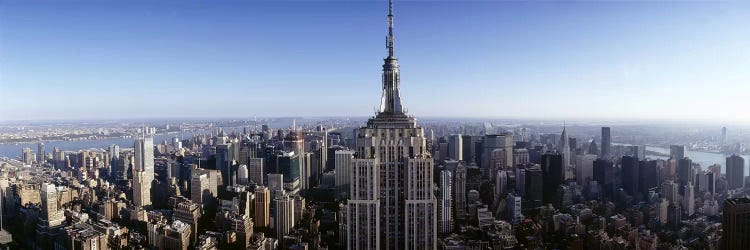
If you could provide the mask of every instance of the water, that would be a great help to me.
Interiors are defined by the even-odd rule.
[[[726,159],[727,155],[720,153],[705,152],[688,150],[686,152],[686,156],[690,158],[694,163],[698,163],[703,169],[707,169],[710,165],[717,164],[722,165],[721,170],[724,174],[725,170]],[[669,154],[671,149],[660,147],[646,146],[646,150],[660,153],[665,154]],[[750,155],[741,155],[745,160],[745,175],[749,174],[750,164]],[[668,157],[659,156],[653,155],[647,153],[647,158],[663,159],[667,159]]]
[[[82,140],[70,141],[45,141],[45,152],[50,154],[55,146],[64,151],[75,151],[94,148],[97,149],[104,149],[111,145],[117,145],[121,148],[132,148],[134,144],[135,138],[109,138],[105,139]],[[37,142],[33,143],[5,144],[0,144],[0,157],[4,157],[15,158],[20,157],[22,153],[22,149],[28,147],[35,153],[37,152]],[[154,143],[159,144],[166,140],[170,144],[173,137],[180,137],[180,133],[172,133],[168,134],[160,134],[154,136]],[[183,133],[183,138],[186,139],[192,138],[192,133]],[[200,134],[202,132],[197,130],[196,134]]]

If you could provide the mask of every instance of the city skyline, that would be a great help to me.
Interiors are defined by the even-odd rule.
[[[378,97],[377,68],[370,62],[383,58],[383,1],[335,2],[261,2],[225,4],[174,3],[95,3],[91,2],[32,4],[8,1],[0,9],[0,45],[5,59],[0,64],[0,120],[293,116],[371,116]],[[750,18],[743,3],[579,3],[575,4],[474,2],[466,3],[409,1],[397,3],[396,48],[403,64],[407,65],[402,94],[411,114],[421,117],[495,117],[499,118],[709,120],[717,122],[750,122],[750,118],[741,115],[750,100],[741,97],[750,90],[741,84],[750,80],[750,73],[744,72],[750,52],[746,45],[750,32],[740,26]],[[725,105],[715,100],[733,100],[733,105]],[[213,95],[190,99],[211,90]],[[246,93],[239,98],[222,93]]]
[[[727,95],[743,97],[741,85],[691,85],[721,73],[730,83],[744,82],[742,40],[726,40],[726,36],[695,39],[690,36],[708,32],[741,37],[746,32],[714,30],[728,24],[696,19],[695,5],[645,3],[637,8],[629,3],[508,4],[521,12],[507,12],[510,16],[497,15],[497,2],[404,2],[413,6],[402,13],[392,0],[376,2],[388,5],[379,26],[387,27],[379,58],[367,63],[381,65],[380,89],[349,82],[336,88],[337,83],[365,75],[356,61],[359,39],[370,37],[357,20],[369,20],[364,7],[375,2],[243,3],[232,7],[202,3],[73,4],[58,12],[54,4],[32,6],[64,16],[78,11],[75,22],[90,20],[83,26],[68,26],[70,19],[54,24],[63,29],[48,34],[25,26],[24,32],[50,35],[50,39],[11,38],[3,32],[0,46],[9,40],[30,42],[21,46],[41,53],[56,51],[49,59],[0,60],[2,66],[38,62],[39,75],[24,75],[23,69],[9,79],[58,79],[66,84],[40,87],[32,84],[3,90],[0,96],[13,96],[11,110],[30,120],[40,110],[53,113],[43,117],[50,120],[59,115],[246,116],[238,119],[183,119],[161,116],[146,120],[0,121],[0,249],[750,249],[750,240],[744,236],[750,227],[750,130],[726,121],[731,117],[742,116],[745,100],[727,99]],[[95,50],[100,60],[90,62],[89,76],[107,76],[111,83],[87,87],[92,78],[76,85],[67,84],[82,77],[80,60]],[[513,32],[499,32],[504,26],[493,21],[522,19],[530,12],[546,12],[554,14],[529,21],[539,29],[507,22]],[[139,79],[150,79],[172,74],[170,80],[192,79],[151,85],[118,84],[130,78],[117,78],[149,72]],[[342,110],[359,108],[359,102],[375,103],[367,120],[342,116]],[[627,81],[669,74],[669,85],[629,84]],[[55,59],[73,58],[61,76],[47,74]],[[441,117],[491,113],[505,118],[431,118],[417,120],[432,112]],[[537,86],[534,84],[495,84],[506,79],[553,79]],[[540,115],[544,120],[508,119],[492,112]],[[253,118],[257,110],[284,117],[286,108],[295,113],[293,118]],[[496,58],[524,58],[508,69],[488,71],[504,63]],[[639,67],[620,69],[614,61],[637,58]],[[239,69],[254,80],[247,85],[232,83]],[[609,122],[578,121],[588,115],[610,116]],[[702,11],[727,22],[727,10]],[[639,119],[627,122],[613,118],[637,112]],[[670,55],[682,48],[693,48],[689,56]],[[13,103],[21,99],[37,105],[38,110]],[[339,112],[339,117],[320,118],[317,112]],[[594,13],[557,12],[564,9],[585,9]],[[130,53],[109,50],[127,43]],[[690,119],[664,123],[692,111]],[[33,16],[20,19],[28,23],[45,22]],[[151,10],[138,18],[121,14]],[[401,86],[430,89],[411,93]],[[39,88],[32,96],[14,92]],[[716,125],[686,122],[701,118]],[[194,42],[179,39],[203,33]],[[348,56],[346,66],[331,62]],[[529,46],[513,50],[510,45],[516,42]],[[259,13],[245,12],[248,6],[259,7]],[[569,34],[570,28],[580,29],[582,36]],[[590,77],[606,71],[616,69],[613,74]],[[415,70],[417,78],[401,77]],[[706,71],[685,70],[702,65]],[[13,50],[9,59],[25,53]],[[597,80],[619,78],[602,85]],[[555,82],[559,78],[584,82]],[[130,20],[112,28],[109,23]],[[692,83],[675,82],[687,76]],[[322,35],[309,27],[318,27],[325,31]],[[509,43],[493,43],[508,36]],[[553,120],[556,115],[567,117],[560,122]],[[254,28],[248,37],[243,27]],[[298,83],[278,84],[294,78]],[[711,118],[701,108],[712,109]],[[732,44],[738,47],[709,47]],[[660,15],[667,8],[672,15]]]

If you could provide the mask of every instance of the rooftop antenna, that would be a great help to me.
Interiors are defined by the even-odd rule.
[[[388,19],[388,29],[387,46],[389,55],[389,59],[394,57],[394,47],[393,26],[393,1],[389,0]]]

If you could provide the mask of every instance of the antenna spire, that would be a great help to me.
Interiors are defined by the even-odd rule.
[[[393,58],[394,56],[394,47],[393,26],[393,1],[389,0],[388,19],[388,30],[387,45],[389,58]]]

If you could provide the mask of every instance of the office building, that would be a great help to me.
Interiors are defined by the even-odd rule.
[[[622,175],[621,179],[624,190],[630,195],[635,195],[640,192],[639,183],[639,162],[638,158],[631,156],[623,156],[621,160],[621,167]]]
[[[383,60],[382,94],[381,103],[376,115],[368,120],[366,126],[357,129],[355,134],[357,157],[354,161],[355,168],[377,168],[379,192],[356,199],[350,199],[349,203],[367,202],[378,199],[380,206],[374,208],[380,211],[380,223],[375,231],[380,233],[379,244],[371,245],[372,238],[365,239],[349,231],[349,248],[413,249],[418,248],[433,249],[437,247],[437,201],[433,191],[433,159],[428,151],[423,128],[417,125],[416,118],[408,115],[401,101],[400,90],[400,72],[397,58],[394,53],[392,2],[389,2],[389,14],[388,57]],[[362,216],[364,214],[349,214],[347,218]],[[352,178],[359,181],[358,175]]]
[[[454,160],[461,161],[463,160],[463,149],[462,138],[463,138],[461,134],[453,134],[455,135],[450,135],[448,145],[448,154],[449,158]]]
[[[597,157],[596,155],[590,154],[586,154],[582,155],[575,155],[576,181],[577,184],[583,186],[588,184],[590,180],[593,180],[593,164]]]
[[[610,127],[602,127],[601,130],[601,144],[600,157],[605,158],[606,158],[610,157],[612,152],[610,151],[612,150],[611,137]]]
[[[334,152],[335,158],[335,174],[336,190],[339,195],[345,195],[342,197],[348,197],[349,189],[350,178],[350,174],[352,166],[352,161],[354,157],[355,152],[348,150],[339,150]]]
[[[725,170],[727,178],[727,189],[736,189],[744,187],[744,176],[745,162],[744,158],[738,155],[734,154],[726,158],[726,170]]]
[[[558,146],[557,150],[558,152],[562,157],[563,170],[564,172],[568,170],[570,168],[572,159],[571,155],[570,140],[569,140],[567,132],[566,127],[563,127],[563,131],[562,131],[560,139],[557,145]]]
[[[38,148],[36,156],[36,159],[37,163],[41,164],[45,162],[45,157],[46,153],[45,151],[45,147],[44,143],[38,143]]]
[[[453,198],[452,200],[453,193],[452,182],[453,180],[451,171],[447,170],[440,171],[440,185],[439,210],[439,220],[438,225],[439,229],[438,231],[443,235],[449,234],[452,230],[453,225],[452,210]]]
[[[264,179],[263,177],[265,173],[264,174],[263,158],[249,158],[247,163],[248,165],[248,182],[254,184],[259,185],[263,185],[264,183]]]
[[[249,170],[247,165],[243,164],[241,165],[239,165],[237,172],[237,184],[242,185],[248,185],[249,183]]]
[[[263,186],[258,186],[255,190],[255,202],[254,213],[255,225],[261,227],[269,227],[270,223],[270,208],[271,200],[270,191],[267,187]]]
[[[679,160],[684,158],[687,156],[686,153],[686,147],[683,145],[670,145],[670,157],[674,159]]]
[[[295,221],[294,214],[294,199],[286,195],[281,195],[273,199],[275,211],[274,218],[274,230],[278,239],[283,239],[283,237],[289,233],[294,226]]]
[[[722,240],[722,249],[750,249],[750,222],[750,198],[744,197],[742,198],[738,198],[726,199],[724,202],[722,227],[723,231]]]
[[[543,181],[543,200],[544,204],[550,203],[554,202],[557,193],[557,189],[559,185],[563,184],[564,179],[563,156],[560,154],[550,153],[542,155],[542,160],[541,165]]]
[[[695,206],[694,187],[691,182],[688,182],[688,183],[685,187],[682,204],[682,211],[684,216],[688,217],[693,215],[695,211]]]

